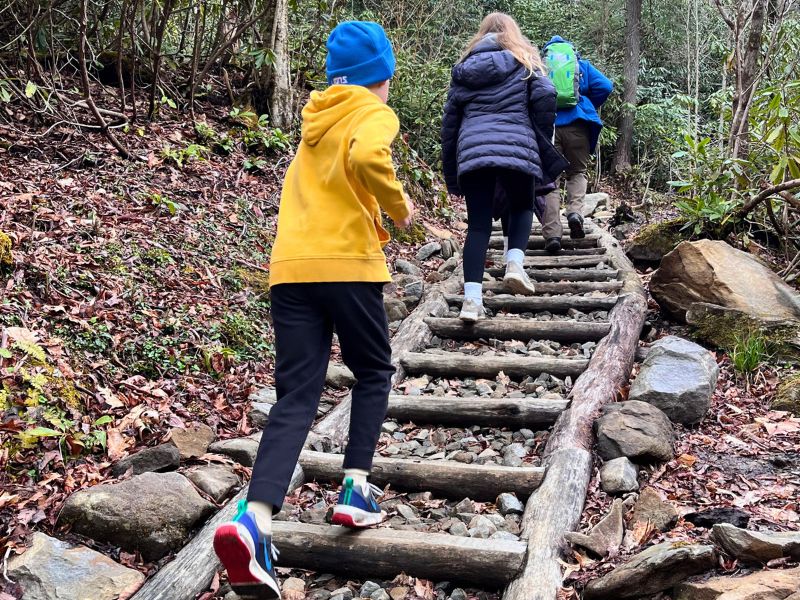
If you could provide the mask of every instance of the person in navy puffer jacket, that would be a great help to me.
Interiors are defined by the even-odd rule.
[[[575,107],[558,109],[556,120],[555,143],[557,149],[566,157],[570,164],[565,173],[566,187],[566,210],[571,238],[584,238],[583,221],[583,209],[588,180],[587,171],[591,155],[594,153],[603,125],[597,111],[605,102],[613,89],[612,82],[586,59],[580,59],[580,99]],[[547,196],[543,224],[543,235],[546,240],[546,247],[549,252],[556,253],[560,251],[563,230],[560,218],[561,193],[559,187]],[[565,41],[561,36],[555,36],[543,47],[545,52],[549,45]]]
[[[496,195],[503,194],[508,206],[508,245],[504,283],[511,292],[529,295],[535,292],[534,286],[523,268],[524,253],[531,230],[535,189],[553,182],[567,164],[552,145],[556,107],[555,87],[546,75],[538,50],[525,38],[515,20],[502,13],[492,13],[486,17],[453,72],[442,124],[442,157],[445,179],[450,194],[465,196],[468,214],[468,229],[464,252],[464,302],[460,316],[464,321],[473,322],[484,316],[482,300],[482,282]]]

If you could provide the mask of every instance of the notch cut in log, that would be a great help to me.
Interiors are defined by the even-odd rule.
[[[588,367],[575,383],[570,395],[571,405],[559,417],[548,440],[545,450],[546,479],[528,500],[521,524],[523,537],[527,538],[529,549],[522,574],[510,584],[503,595],[503,600],[556,600],[563,579],[561,566],[566,550],[565,534],[578,528],[592,472],[593,424],[603,405],[613,401],[628,380],[647,309],[646,296],[638,276],[616,240],[604,232],[599,243],[607,249],[613,265],[621,270],[623,285],[619,301],[609,314],[611,331],[597,346]]]
[[[474,356],[456,352],[444,352],[440,353],[408,353],[401,357],[401,363],[408,372],[414,374],[424,374],[447,377],[464,377],[493,379],[501,372],[512,378],[520,379],[545,373],[559,377],[571,376],[575,377],[584,371],[590,361],[581,359],[548,358],[487,355]]]
[[[537,295],[529,298],[541,298],[540,294],[582,294],[594,292],[605,292],[609,293],[617,291],[623,287],[623,282],[615,279],[610,281],[547,282],[537,281],[535,284]],[[502,281],[491,281],[483,283],[483,290],[501,294],[508,294],[509,290],[505,286]]]
[[[449,499],[460,499],[467,497],[479,500],[494,501],[502,492],[516,492],[518,496],[528,497],[540,484],[544,476],[544,469],[537,467],[508,467],[496,465],[479,465],[465,464],[454,461],[419,459],[403,459],[374,456],[370,482],[382,487],[389,485],[393,488],[408,491],[429,491]],[[303,451],[299,460],[307,480],[338,482],[342,479],[343,455]]]
[[[551,340],[563,343],[598,341],[609,332],[610,324],[602,322],[558,321],[539,321],[531,319],[503,318],[482,319],[475,323],[465,323],[460,318],[428,318],[424,321],[438,337],[462,340],[492,339],[529,341],[534,340]]]
[[[489,587],[502,587],[516,575],[521,565],[527,546],[522,542],[499,540],[487,540],[448,535],[384,529],[353,531],[341,527],[282,522],[274,522],[273,527],[274,542],[280,553],[280,566],[303,568],[325,573],[340,573],[360,578],[375,577],[392,578],[400,572],[417,577],[435,580],[446,578],[450,581],[466,582]]]
[[[411,421],[419,424],[504,426],[511,428],[519,428],[535,426],[544,426],[553,424],[569,402],[565,399],[516,398],[512,399],[468,398],[445,396],[398,396],[394,395],[389,397],[387,416],[402,421]]]
[[[565,268],[561,269],[542,270],[536,269],[526,269],[526,271],[533,281],[535,286],[538,282],[546,281],[548,282],[571,281],[593,281],[602,282],[618,278],[619,272],[615,269],[593,269],[589,268],[581,269],[570,269]],[[495,277],[502,277],[505,272],[505,267],[493,267],[486,269],[486,272]],[[536,292],[541,294],[538,287]]]
[[[483,296],[483,306],[496,312],[497,310],[515,313],[546,311],[556,313],[565,313],[572,309],[587,312],[597,310],[610,310],[617,303],[617,296],[597,297],[588,297],[563,295],[546,297],[538,296],[517,296],[509,294],[502,294],[493,296]],[[446,295],[446,299],[449,305],[460,307],[464,299],[463,295]]]
[[[578,239],[564,238],[561,240],[562,249],[587,248],[597,248],[600,237],[597,233],[588,233],[585,238]],[[527,248],[532,249],[543,249],[545,246],[545,239],[539,235],[529,237]],[[491,236],[489,247],[493,249],[502,249],[504,245],[503,236]]]

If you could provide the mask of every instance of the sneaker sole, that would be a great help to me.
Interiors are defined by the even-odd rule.
[[[459,319],[466,323],[475,323],[480,320],[483,316],[473,313],[462,314],[459,315]]]
[[[503,278],[503,282],[506,288],[514,294],[523,295],[535,295],[535,287],[531,284],[529,287],[524,280],[519,275],[513,274],[508,274]]]
[[[249,541],[249,536],[245,537],[240,533],[239,528],[234,522],[221,526],[216,530],[213,543],[215,551],[226,570],[231,587],[235,592],[241,596],[258,600],[269,600],[280,599],[281,595],[276,583],[257,563],[255,557],[255,550]]]
[[[342,505],[337,505],[334,510],[331,520],[331,524],[352,528],[364,528],[376,525],[382,522],[385,516],[383,512],[377,513],[362,510],[355,507]]]
[[[570,234],[570,239],[581,239],[585,238],[585,231],[582,223],[578,223],[574,224],[569,224]]]

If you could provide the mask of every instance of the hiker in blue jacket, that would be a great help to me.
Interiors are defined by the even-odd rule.
[[[565,171],[566,191],[566,213],[572,239],[585,237],[582,215],[588,180],[587,173],[590,157],[594,153],[603,124],[597,111],[608,98],[613,88],[612,82],[586,59],[581,59],[572,47],[572,53],[579,66],[579,81],[572,101],[560,102],[555,122],[555,146],[571,164]],[[559,183],[556,189],[547,195],[542,227],[548,252],[555,254],[561,250],[562,227],[560,217],[561,192]],[[555,36],[543,47],[546,65],[548,62],[548,48],[564,49],[563,44],[571,44],[559,36]],[[554,80],[560,96],[559,82]]]

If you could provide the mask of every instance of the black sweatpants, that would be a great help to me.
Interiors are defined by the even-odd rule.
[[[535,185],[533,176],[507,169],[481,169],[467,173],[460,178],[459,184],[465,196],[468,215],[468,228],[464,251],[464,282],[482,282],[487,250],[491,233],[496,198],[500,195],[504,195],[508,206],[508,227],[509,249],[526,249],[532,225]]]
[[[316,415],[329,361],[334,326],[338,335],[344,364],[355,374],[357,382],[353,389],[348,443],[343,467],[370,471],[381,425],[386,413],[391,377],[395,370],[392,365],[387,322],[382,293],[383,283],[347,282],[343,283],[318,283],[280,284],[271,288],[272,313],[276,347],[275,377],[277,397],[261,439],[249,489],[248,500],[272,504],[277,512],[282,504],[296,463]]]

